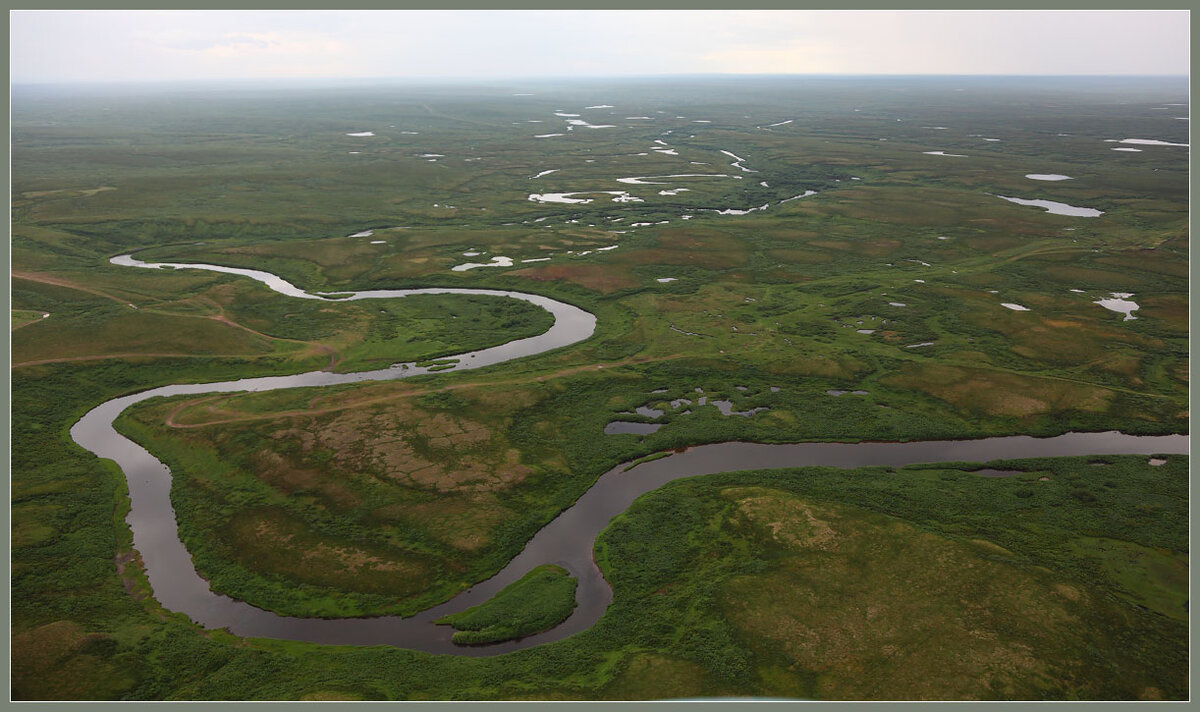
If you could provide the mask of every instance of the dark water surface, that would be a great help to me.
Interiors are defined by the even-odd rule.
[[[1188,436],[1132,436],[1117,432],[1068,434],[1051,438],[1016,436],[963,441],[933,441],[902,443],[810,443],[775,445],[734,442],[699,446],[628,469],[622,464],[605,473],[578,501],[539,531],[503,570],[447,602],[409,618],[391,617],[325,620],[281,616],[211,591],[195,569],[190,555],[180,540],[169,494],[172,473],[151,454],[113,429],[112,423],[128,406],[158,396],[268,390],[396,379],[428,372],[412,364],[350,375],[316,372],[287,376],[243,379],[220,383],[172,385],[114,399],[92,409],[71,428],[72,439],[96,455],[116,461],[127,476],[132,506],[127,519],[156,597],[165,608],[184,613],[206,628],[226,628],[239,636],[277,638],[346,645],[387,645],[456,655],[487,656],[548,643],[587,629],[596,623],[610,604],[613,592],[591,558],[595,537],[639,496],[680,478],[739,470],[815,466],[847,468],[945,462],[980,462],[1008,458],[1118,454],[1187,454]],[[566,621],[551,630],[516,641],[476,647],[454,646],[451,627],[434,625],[432,620],[483,602],[542,563],[560,565],[579,579],[576,610]],[[596,328],[593,314],[542,296],[495,290],[455,289],[382,290],[350,293],[341,299],[309,294],[266,272],[204,265],[174,264],[175,268],[199,268],[248,276],[292,297],[338,301],[435,293],[503,295],[546,307],[556,318],[553,327],[542,335],[458,356],[459,364],[450,370],[466,370],[539,353],[587,339]],[[112,259],[115,264],[152,268],[161,267],[124,256]]]
[[[628,421],[612,421],[605,426],[604,434],[635,434],[640,435],[649,434],[655,432],[663,426],[663,424],[644,423]]]

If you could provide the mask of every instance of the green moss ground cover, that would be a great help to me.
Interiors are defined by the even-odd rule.
[[[536,567],[517,581],[503,589],[485,603],[439,619],[436,623],[450,625],[458,631],[451,637],[454,643],[462,645],[477,645],[517,639],[550,629],[567,618],[575,607],[575,594],[577,580],[561,567],[548,565]]]

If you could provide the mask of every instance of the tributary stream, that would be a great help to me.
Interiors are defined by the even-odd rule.
[[[738,470],[814,466],[847,468],[945,462],[982,462],[1006,458],[1117,454],[1187,454],[1188,440],[1186,435],[1132,436],[1116,432],[1067,434],[1049,438],[1018,436],[956,441],[768,444],[734,442],[699,446],[630,468],[621,464],[606,473],[573,505],[540,530],[502,571],[442,604],[408,618],[311,619],[281,616],[214,592],[195,569],[190,555],[181,541],[169,496],[171,471],[144,449],[115,431],[113,421],[131,405],[155,397],[269,390],[391,380],[430,372],[411,363],[374,371],[346,374],[319,372],[201,384],[170,385],[114,399],[93,408],[70,429],[73,440],[98,456],[116,461],[126,475],[132,505],[127,521],[156,598],[166,609],[183,613],[207,628],[225,628],[238,636],[289,639],[339,645],[387,645],[445,654],[489,656],[551,642],[590,628],[603,616],[613,594],[591,556],[596,538],[613,517],[626,510],[636,498],[675,479]],[[484,646],[457,646],[450,641],[454,629],[431,621],[481,603],[540,564],[561,565],[579,580],[576,609],[568,619],[551,630],[515,641]],[[202,269],[241,275],[263,282],[276,291],[291,297],[337,301],[443,293],[507,296],[545,307],[556,318],[553,326],[544,334],[457,356],[453,371],[487,366],[573,344],[593,335],[596,317],[582,309],[542,296],[498,290],[442,288],[310,294],[267,272],[200,264],[144,263],[125,255],[111,259],[113,264],[147,268]]]

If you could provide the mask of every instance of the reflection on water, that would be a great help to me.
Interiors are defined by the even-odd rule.
[[[1134,320],[1138,318],[1131,314],[1140,308],[1136,302],[1126,299],[1134,295],[1132,293],[1112,292],[1110,298],[1104,298],[1092,302],[1109,310],[1126,315],[1122,321]]]
[[[1051,214],[1079,217],[1097,217],[1104,214],[1104,212],[1093,208],[1077,207],[1054,201],[1039,199],[1025,199],[1001,196],[997,196],[1001,199],[1021,205],[1041,207]]]
[[[756,407],[746,411],[733,411],[733,402],[729,400],[713,400],[710,404],[716,406],[724,416],[736,415],[744,417],[749,417],[761,412],[771,410],[767,407]]]
[[[532,537],[521,552],[492,578],[477,584],[448,601],[409,618],[390,617],[324,620],[280,616],[213,592],[195,570],[189,553],[180,540],[169,497],[171,472],[143,448],[117,433],[111,424],[128,406],[157,396],[258,391],[400,378],[425,371],[411,365],[349,375],[319,372],[279,377],[251,378],[219,383],[171,385],[113,399],[91,410],[70,429],[72,439],[99,457],[113,459],[125,471],[132,505],[127,519],[155,597],[168,610],[182,612],[206,628],[225,628],[238,636],[278,638],[342,645],[389,645],[432,652],[472,656],[494,655],[559,640],[592,627],[608,608],[613,593],[592,558],[595,537],[639,496],[678,478],[741,470],[819,466],[848,468],[946,462],[986,462],[1003,458],[1118,454],[1187,454],[1187,435],[1133,436],[1117,433],[1073,433],[1051,438],[1016,436],[963,441],[765,444],[733,442],[699,446],[639,464],[621,464],[604,473],[588,491]],[[577,607],[568,619],[551,630],[518,640],[486,646],[458,647],[451,642],[452,629],[432,623],[439,617],[482,603],[535,567],[547,563],[559,564],[578,579]],[[530,355],[585,339],[594,331],[595,317],[575,307],[534,295],[488,290],[446,289],[354,292],[339,301],[426,293],[499,294],[544,305],[555,314],[556,322],[547,334],[460,356],[459,370]],[[203,265],[172,265],[179,268],[209,269],[251,277],[298,298],[332,300],[326,296],[308,294],[269,273]],[[659,423],[610,423],[609,427],[659,429]],[[122,256],[113,263],[144,267],[159,267]]]
[[[605,426],[604,430],[605,434],[632,434],[643,435],[653,433],[664,426],[663,424],[643,423],[626,421],[612,421]]]

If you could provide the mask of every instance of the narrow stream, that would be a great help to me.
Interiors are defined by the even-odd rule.
[[[238,636],[277,638],[341,645],[387,645],[444,654],[490,656],[555,641],[590,628],[599,620],[613,598],[611,589],[592,559],[596,536],[639,496],[680,478],[738,470],[814,466],[853,467],[891,466],[952,461],[982,462],[1001,458],[1117,454],[1187,454],[1187,435],[1133,436],[1116,432],[1068,434],[1051,438],[1016,436],[963,441],[929,441],[905,443],[809,443],[774,445],[734,442],[700,446],[628,469],[622,464],[605,473],[579,500],[539,531],[501,572],[440,605],[409,618],[387,617],[329,620],[281,616],[211,591],[197,572],[179,534],[169,495],[171,476],[169,469],[137,444],[116,432],[112,423],[127,407],[153,397],[270,390],[389,380],[429,373],[411,362],[373,371],[345,374],[318,372],[213,383],[171,385],[113,399],[93,408],[70,429],[73,440],[99,457],[115,460],[127,477],[132,507],[127,519],[157,600],[168,610],[182,612],[206,628],[226,628]],[[548,631],[515,641],[484,646],[457,646],[451,642],[452,628],[431,623],[439,617],[482,603],[541,563],[562,566],[579,579],[576,610],[565,622]],[[536,354],[585,340],[595,331],[595,316],[581,309],[543,296],[499,290],[446,288],[325,293],[310,294],[267,272],[202,264],[144,263],[124,254],[111,260],[113,264],[145,268],[203,269],[246,276],[290,297],[338,301],[442,293],[508,296],[538,305],[553,313],[555,324],[544,334],[461,355],[452,370],[467,370]]]

